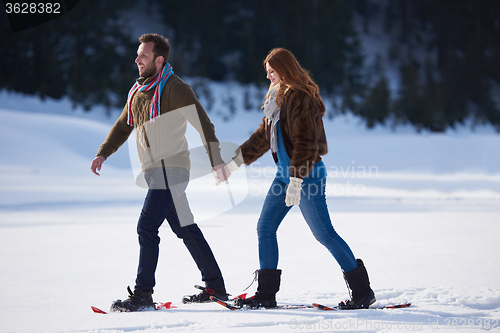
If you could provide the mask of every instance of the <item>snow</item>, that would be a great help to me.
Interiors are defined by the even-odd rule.
[[[134,181],[134,147],[124,146],[104,163],[100,178],[89,171],[90,163],[120,111],[114,110],[108,119],[99,108],[87,113],[79,109],[72,111],[69,101],[43,101],[18,94],[0,92],[0,134],[3,143],[0,149],[0,257],[2,296],[0,300],[1,332],[175,332],[196,331],[217,332],[295,332],[358,331],[363,332],[459,330],[465,332],[499,329],[500,325],[500,290],[497,280],[500,269],[497,257],[500,225],[500,136],[486,126],[471,130],[465,127],[442,134],[417,133],[411,128],[388,129],[380,126],[368,131],[357,118],[345,114],[325,123],[329,145],[325,162],[328,168],[328,203],[335,228],[351,247],[356,256],[365,261],[379,305],[410,301],[413,307],[404,309],[327,312],[312,309],[292,310],[266,310],[231,312],[216,304],[184,305],[179,302],[183,295],[197,293],[192,285],[201,284],[199,272],[184,246],[165,225],[161,230],[162,243],[154,299],[161,302],[172,301],[178,308],[151,312],[101,315],[91,312],[91,305],[107,310],[113,300],[126,297],[126,286],[134,284],[138,254],[135,226],[145,193]],[[272,158],[267,154],[255,165],[238,170],[227,185],[214,186],[210,177],[201,177],[191,182],[188,193],[195,216],[214,252],[223,272],[229,293],[237,296],[249,285],[258,266],[256,225],[263,199],[274,173]],[[340,269],[328,251],[313,238],[298,209],[294,207],[279,229],[280,267],[283,271],[281,290],[277,296],[280,303],[319,303],[334,305],[349,296]],[[210,113],[221,141],[239,144],[261,123],[261,113],[240,110],[226,123],[215,110]],[[196,133],[189,132],[191,147],[196,147]],[[228,200],[228,188],[236,200],[236,208]],[[242,87],[231,87],[234,95],[242,94]],[[222,86],[213,88],[215,97],[222,90]],[[255,293],[256,283],[246,292]]]

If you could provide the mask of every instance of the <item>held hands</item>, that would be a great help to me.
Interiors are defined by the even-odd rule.
[[[216,182],[217,187],[221,182],[225,182],[230,177],[231,173],[235,171],[239,168],[237,164],[232,160],[226,164],[221,164],[217,166],[213,167],[212,174]]]
[[[301,191],[303,179],[302,179],[295,177],[290,177],[290,184],[288,185],[286,194],[285,203],[287,207],[294,205],[299,205],[300,203],[301,195]]]

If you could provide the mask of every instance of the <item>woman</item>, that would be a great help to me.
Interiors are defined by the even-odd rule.
[[[351,309],[366,308],[376,300],[371,288],[366,270],[362,261],[355,258],[349,247],[333,228],[327,208],[325,191],[327,171],[321,157],[327,153],[327,144],[322,118],[325,112],[325,107],[320,96],[318,87],[289,50],[277,47],[269,53],[264,62],[270,86],[263,108],[265,116],[261,125],[237,151],[237,157],[227,164],[228,171],[233,172],[243,163],[249,165],[260,157],[270,149],[278,168],[274,181],[266,197],[257,226],[260,268],[257,275],[258,287],[254,297],[242,301],[252,307],[276,307],[276,294],[279,289],[281,272],[278,268],[278,248],[276,232],[281,222],[293,205],[298,205],[306,221],[317,240],[328,249],[340,265],[351,292],[351,300],[339,305]]]

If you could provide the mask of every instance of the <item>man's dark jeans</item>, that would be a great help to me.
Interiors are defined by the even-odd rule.
[[[139,219],[137,229],[139,237],[140,251],[139,264],[135,288],[141,290],[153,290],[155,283],[155,274],[159,253],[160,238],[157,234],[165,218],[178,238],[182,239],[188,250],[196,263],[207,286],[225,294],[225,287],[221,272],[213,254],[201,231],[193,221],[189,225],[185,221],[181,224],[176,210],[183,210],[183,215],[192,216],[187,201],[185,191],[189,178],[189,171],[183,168],[170,168],[159,168],[145,173],[146,181],[150,184],[161,177],[154,177],[153,174],[163,174],[167,189],[160,189],[156,186],[151,186],[147,193]],[[168,186],[169,181],[173,186]]]

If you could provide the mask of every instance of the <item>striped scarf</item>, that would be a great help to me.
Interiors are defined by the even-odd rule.
[[[164,67],[162,71],[153,81],[146,85],[142,85],[137,82],[133,85],[128,94],[127,105],[128,112],[127,123],[128,125],[133,126],[134,124],[131,107],[132,100],[134,95],[137,91],[148,91],[155,88],[154,93],[151,104],[150,113],[150,121],[154,123],[154,119],[160,115],[160,98],[161,94],[166,82],[170,76],[174,73],[171,66],[168,62]]]

